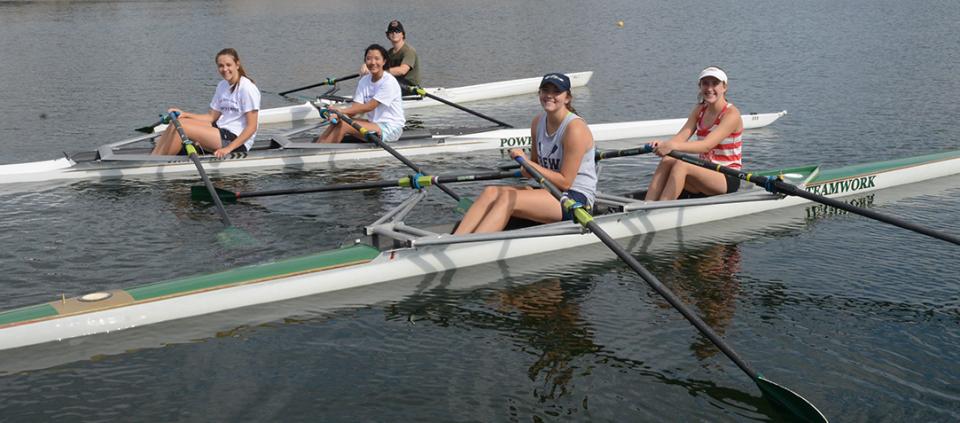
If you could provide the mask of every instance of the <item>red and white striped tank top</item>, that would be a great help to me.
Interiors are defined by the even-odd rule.
[[[735,169],[742,169],[742,129],[740,132],[732,133],[711,150],[705,153],[702,153],[698,156],[703,160],[705,160]],[[697,120],[696,133],[698,140],[702,140],[714,130],[719,124],[724,114],[731,104],[727,103],[717,117],[714,123],[709,128],[703,128],[702,121],[708,105],[703,105],[701,109]]]

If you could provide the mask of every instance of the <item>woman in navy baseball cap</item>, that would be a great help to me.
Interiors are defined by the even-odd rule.
[[[575,113],[569,79],[565,74],[551,73],[544,76],[539,87],[539,100],[543,110],[531,121],[531,141],[529,163],[540,172],[553,184],[564,191],[564,196],[574,200],[581,206],[590,209],[595,199],[597,178],[594,141],[587,123]],[[548,223],[572,219],[572,215],[563,210],[560,202],[545,189],[521,186],[488,185],[468,211],[454,233],[499,232],[506,227],[511,217],[519,218],[541,223]],[[509,154],[514,158],[526,154],[520,149],[512,149]]]

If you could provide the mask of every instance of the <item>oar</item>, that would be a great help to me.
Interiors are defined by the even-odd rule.
[[[135,131],[143,133],[149,133],[147,134],[154,132],[154,128],[159,125],[166,122],[162,119],[148,126],[140,127],[141,128],[136,128]]]
[[[192,160],[196,167],[200,176],[213,200],[221,220],[226,228],[221,235],[221,240],[232,246],[255,243],[255,240],[248,234],[233,225],[228,216],[222,203],[219,198],[215,193],[215,188],[206,173],[200,161],[195,147],[192,142],[187,136],[178,118],[179,113],[173,112],[166,115],[173,124],[179,135],[189,158]]]
[[[429,98],[482,118],[507,128],[513,128],[513,126],[501,121],[452,102],[441,97],[431,94],[424,89],[418,86],[402,85],[404,89],[412,94],[414,94]]]
[[[381,140],[381,138],[374,132],[369,131],[354,120],[345,114],[339,113],[337,115],[359,132],[361,136],[373,142],[379,147],[383,149],[409,167],[420,175],[424,174],[421,168],[412,162]],[[441,183],[436,183],[435,185],[452,198],[458,202],[457,210],[467,210],[472,203],[469,199],[462,198],[452,190]],[[321,116],[326,116],[330,113],[327,109],[314,103],[315,107],[319,109]]]
[[[699,317],[689,308],[668,288],[626,251],[596,223],[591,215],[573,200],[562,198],[563,194],[538,171],[525,160],[524,156],[518,156],[515,161],[557,199],[561,201],[564,208],[572,213],[577,222],[591,231],[610,249],[676,309],[756,383],[760,390],[776,403],[781,405],[805,421],[827,421],[818,409],[807,400],[790,390],[765,378],[754,370]]]
[[[650,144],[644,144],[643,146],[625,149],[615,150],[597,150],[595,153],[595,161],[598,161],[606,159],[621,157],[625,157],[646,154],[653,151],[653,146]],[[510,163],[498,166],[499,169],[504,170],[516,169],[520,167],[520,165],[516,163]]]
[[[321,86],[328,85],[333,85],[339,82],[356,78],[360,76],[360,74],[353,74],[338,78],[329,78],[321,82],[314,84],[281,92],[277,95],[284,96],[290,93],[304,90]]]
[[[269,190],[265,191],[237,192],[216,188],[219,198],[224,201],[235,201],[242,198],[325,192],[379,188],[399,187],[417,189],[440,183],[453,183],[501,179],[521,176],[520,171],[504,171],[500,172],[491,172],[467,175],[433,176],[424,175],[404,177],[400,179],[332,185],[308,188]],[[191,196],[192,200],[207,201],[212,201],[209,190],[204,186],[191,186]]]
[[[728,175],[753,183],[770,191],[796,196],[880,221],[935,238],[955,244],[960,246],[960,238],[933,230],[895,217],[886,215],[867,209],[856,206],[831,198],[812,193],[774,177],[770,177],[744,172],[703,160],[693,156],[671,151],[668,155],[685,162]]]

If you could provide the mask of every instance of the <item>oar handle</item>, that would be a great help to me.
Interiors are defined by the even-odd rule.
[[[166,114],[167,122],[172,122],[180,137],[188,157],[197,155],[197,151],[191,140],[187,136],[179,120],[180,112],[174,111]],[[197,166],[199,171],[205,180],[207,179],[205,172],[201,166]],[[164,114],[161,114],[161,118],[163,118]]]
[[[335,111],[331,112],[329,108],[325,107],[323,108],[318,108],[319,113],[322,118],[329,120],[331,124],[336,125],[338,121],[335,115],[340,114]],[[331,118],[331,113],[333,115]]]
[[[334,85],[338,82],[356,78],[360,76],[359,73],[349,75],[339,78],[328,78],[325,80],[318,83],[285,91],[278,93],[278,95],[283,96],[287,94],[308,89],[326,85]]]

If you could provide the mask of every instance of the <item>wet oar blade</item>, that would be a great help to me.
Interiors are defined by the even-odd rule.
[[[154,132],[154,128],[164,122],[160,121],[159,121],[147,126],[146,126],[135,129],[135,131],[148,134]]]
[[[827,418],[811,403],[798,394],[789,389],[769,380],[765,379],[761,376],[754,380],[762,393],[770,400],[784,407],[789,410],[803,421],[812,422],[828,422]]]
[[[230,226],[217,233],[216,237],[219,244],[227,249],[244,249],[257,246],[261,243],[257,239],[245,231],[235,226]]]
[[[191,199],[195,201],[202,201],[211,202],[214,200],[206,186],[191,186]],[[219,197],[223,201],[235,202],[237,200],[237,196],[235,192],[215,187],[215,189]]]

